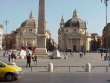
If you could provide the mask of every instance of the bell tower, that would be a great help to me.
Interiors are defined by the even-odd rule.
[[[60,28],[64,27],[64,22],[65,24],[64,19],[62,14],[62,18],[60,24]]]

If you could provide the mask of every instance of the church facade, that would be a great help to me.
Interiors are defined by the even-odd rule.
[[[32,12],[31,12],[28,19],[23,22],[22,22],[21,26],[14,31],[13,30],[11,34],[7,34],[6,38],[7,40],[7,46],[6,44],[7,48],[8,49],[19,49],[23,48],[26,49],[24,48],[35,49],[37,47],[37,43],[38,29],[38,21],[34,19],[34,16]],[[51,37],[51,34],[49,30],[47,29],[46,28],[46,20],[44,24],[45,24],[45,32],[47,47],[46,45],[47,51],[49,49],[50,50],[54,49],[56,46],[54,45],[56,45],[54,41]],[[49,44],[51,45],[48,45]],[[8,47],[9,46],[11,47]],[[52,47],[49,47],[50,46]]]
[[[89,51],[90,49],[90,45],[91,37],[87,32],[86,22],[85,22],[81,19],[78,17],[76,9],[75,9],[73,13],[73,15],[71,19],[70,19],[66,22],[64,22],[63,15],[60,23],[60,27],[58,31],[58,36],[59,34],[58,41],[58,49],[61,51]]]

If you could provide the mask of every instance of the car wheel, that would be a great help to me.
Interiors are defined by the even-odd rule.
[[[8,81],[13,81],[15,78],[14,74],[8,73],[10,74],[6,74],[5,77],[5,79]]]

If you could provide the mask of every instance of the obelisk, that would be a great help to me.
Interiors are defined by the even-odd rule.
[[[35,54],[42,55],[47,55],[46,42],[45,29],[45,0],[39,0],[39,8],[38,21],[38,29],[37,42],[37,48],[35,50]]]

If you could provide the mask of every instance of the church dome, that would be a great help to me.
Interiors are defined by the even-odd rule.
[[[37,22],[34,18],[34,15],[33,17],[32,10],[29,17],[29,19],[28,19],[21,24],[21,27],[36,27],[37,26]]]
[[[29,19],[25,21],[21,24],[21,27],[27,27],[25,26],[30,27],[36,27],[37,23],[36,20],[32,19]]]
[[[78,27],[83,26],[84,28],[85,24],[85,23],[82,19],[78,18],[76,9],[73,13],[73,17],[70,19],[65,23],[65,27]]]

